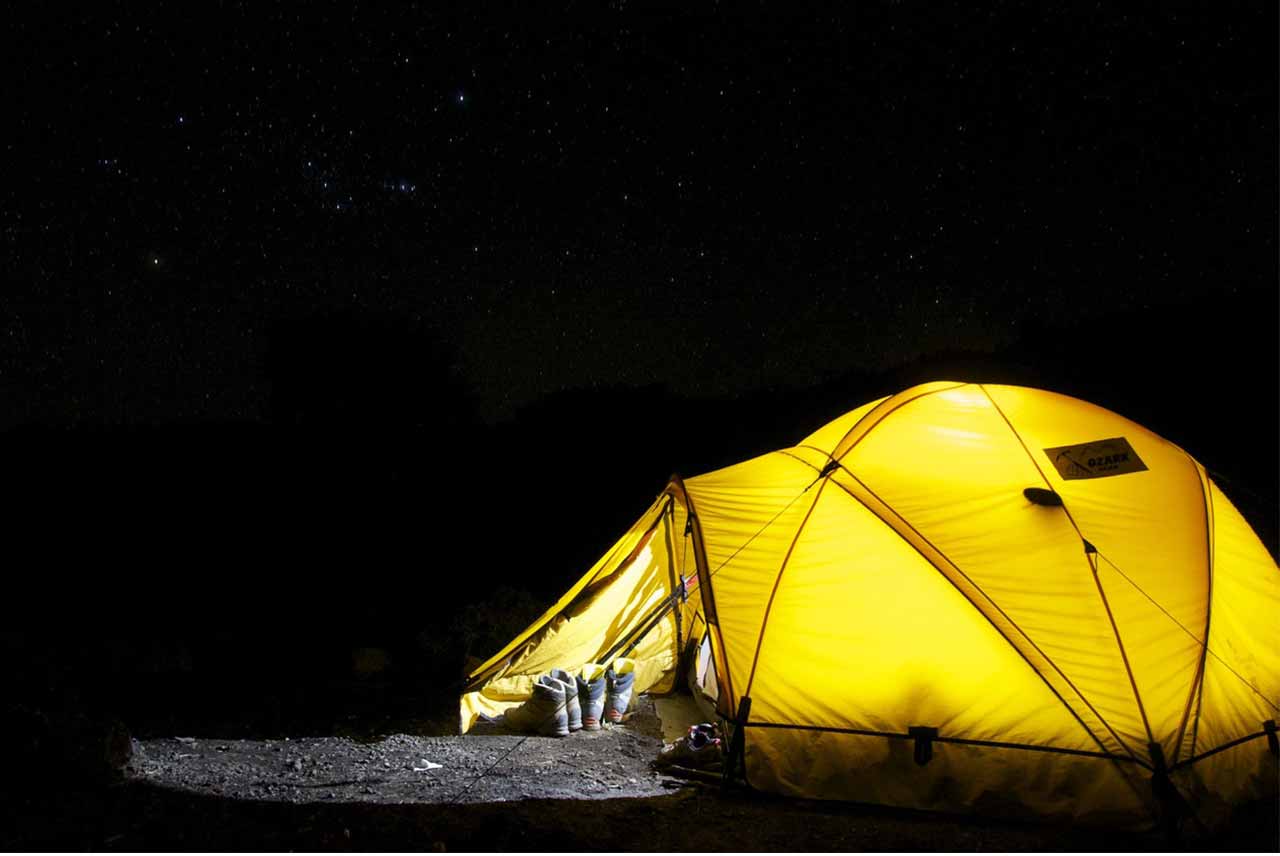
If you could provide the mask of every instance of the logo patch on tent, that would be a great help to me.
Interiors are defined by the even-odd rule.
[[[1080,444],[1049,448],[1043,450],[1064,480],[1096,478],[1143,471],[1148,469],[1124,437],[1118,437]]]

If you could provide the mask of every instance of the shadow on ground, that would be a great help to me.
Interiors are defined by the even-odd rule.
[[[27,822],[2,843],[5,850],[163,850],[174,851],[393,850],[720,851],[796,850],[803,851],[1122,851],[1169,850],[1167,842],[1151,836],[999,823],[872,807],[784,800],[743,793],[723,793],[713,787],[689,786],[661,796],[596,800],[528,800],[501,803],[449,804],[305,803],[227,799],[133,782],[94,792],[30,793],[10,803]],[[1189,850],[1276,851],[1274,822],[1270,839],[1259,828],[1211,842],[1188,843]]]

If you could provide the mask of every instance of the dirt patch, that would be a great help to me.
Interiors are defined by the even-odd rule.
[[[426,803],[483,803],[535,799],[591,799],[657,796],[681,786],[681,781],[655,772],[649,765],[661,747],[660,726],[651,700],[642,697],[627,723],[595,732],[579,731],[566,738],[514,735],[500,729],[463,736],[392,735],[370,742],[338,737],[267,740],[224,740],[173,738],[137,741],[130,772],[135,779],[161,787],[236,799],[300,803],[325,802]]]

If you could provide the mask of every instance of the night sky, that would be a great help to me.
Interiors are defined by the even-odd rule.
[[[1028,4],[851,6],[842,17],[792,8],[648,6],[613,2],[530,12],[525,4],[458,13],[419,4],[351,11],[241,3],[176,4],[136,17],[112,3],[93,16],[12,20],[3,233],[6,279],[0,338],[6,422],[135,424],[270,419],[272,331],[289,322],[330,315],[391,320],[439,343],[490,423],[556,390],[659,383],[683,395],[723,395],[815,383],[845,371],[882,369],[941,350],[995,351],[1025,325],[1157,307],[1197,307],[1228,297],[1273,307],[1277,268],[1276,6],[1214,3],[1190,11]]]

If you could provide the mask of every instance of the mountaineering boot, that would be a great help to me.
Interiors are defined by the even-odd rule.
[[[723,747],[721,739],[713,736],[713,730],[701,730],[703,726],[691,726],[688,734],[674,743],[663,748],[654,763],[657,768],[680,767],[696,770],[713,771],[721,769],[723,760]]]
[[[576,679],[583,729],[590,731],[599,730],[604,708],[606,691],[605,667],[599,664],[588,663],[583,665]]]
[[[577,681],[565,669],[553,669],[549,675],[559,681],[566,687],[566,706],[568,726],[570,732],[580,730],[583,726],[581,708],[578,698],[578,688]]]
[[[544,674],[534,685],[531,698],[519,706],[505,712],[505,723],[514,730],[527,733],[548,736],[563,737],[569,735],[566,697],[566,689],[563,683]]]
[[[620,723],[629,706],[635,678],[635,660],[618,657],[606,673],[607,687],[605,709],[605,718],[612,723]]]

